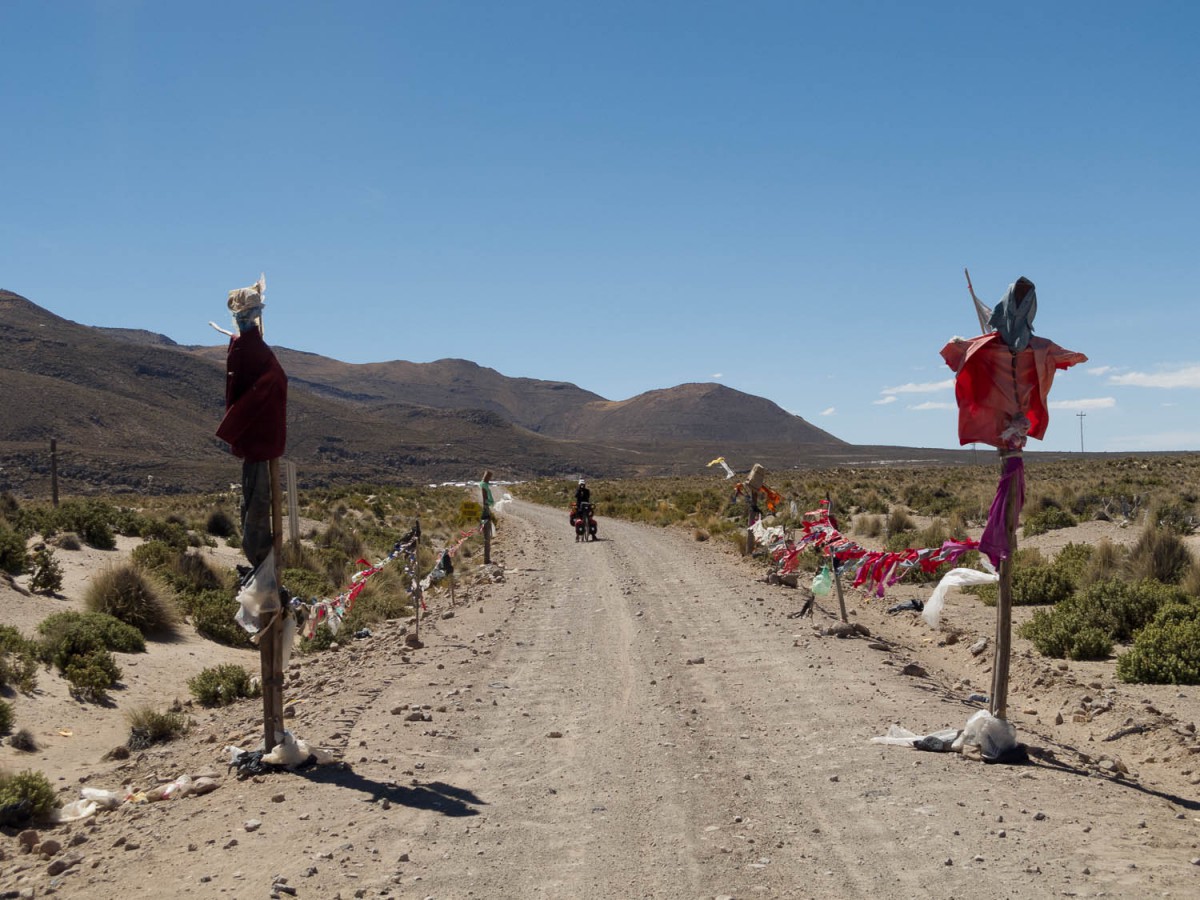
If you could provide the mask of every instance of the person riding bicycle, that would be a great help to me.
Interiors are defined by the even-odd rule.
[[[586,487],[586,482],[584,478],[580,478],[578,484],[575,494],[576,509],[582,509],[583,504],[590,504],[590,490]]]

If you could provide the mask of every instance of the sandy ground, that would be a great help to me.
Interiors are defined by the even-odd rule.
[[[33,729],[46,749],[31,755],[0,748],[5,767],[42,769],[73,799],[81,787],[149,787],[183,773],[217,775],[222,785],[208,796],[119,808],[82,823],[40,830],[64,847],[52,858],[20,853],[15,833],[0,834],[0,896],[131,897],[391,897],[416,898],[1131,897],[1200,895],[1200,748],[1195,735],[1200,689],[1121,685],[1111,664],[1045,661],[1016,641],[1009,716],[1033,754],[1029,766],[1003,766],[869,742],[895,722],[918,733],[962,725],[979,705],[966,698],[990,684],[991,653],[973,656],[968,645],[994,630],[994,612],[961,595],[952,595],[939,632],[909,614],[888,617],[884,607],[930,588],[899,588],[882,603],[847,594],[853,619],[870,629],[871,640],[821,637],[837,604],[822,600],[815,621],[795,618],[805,592],[758,583],[760,567],[680,532],[601,519],[601,542],[576,545],[561,512],[517,502],[504,519],[494,556],[505,568],[499,582],[477,569],[462,574],[455,608],[443,593],[432,596],[419,651],[405,648],[402,623],[392,623],[337,650],[293,659],[285,691],[293,733],[334,752],[343,763],[240,780],[226,771],[226,744],[252,745],[261,731],[261,704],[251,700],[221,711],[194,708],[191,734],[122,763],[99,760],[124,735],[123,708],[186,698],[186,679],[201,667],[237,658],[253,669],[257,657],[190,640],[153,647],[132,666],[111,710],[74,704],[53,674],[42,672],[39,695],[12,698],[18,725]],[[3,618],[29,628],[40,614],[78,601],[21,597],[0,587]],[[1134,540],[1133,530],[1092,523],[1043,540]],[[54,861],[74,861],[64,872],[49,874]],[[901,674],[910,661],[928,674]]]

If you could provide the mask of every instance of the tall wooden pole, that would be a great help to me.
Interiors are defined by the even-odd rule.
[[[260,646],[264,717],[264,750],[269,753],[277,744],[276,734],[283,734],[282,667],[282,652],[283,616],[290,613],[285,609],[280,609],[280,601],[277,596],[274,609],[270,611],[271,619],[261,635]],[[282,494],[278,458],[269,461],[269,470],[271,493],[271,515],[276,577],[278,581],[283,542],[282,519]]]
[[[1006,719],[1011,649],[1012,574],[1013,559],[1016,549],[1017,504],[1018,478],[1011,477],[1007,488],[1005,524],[1009,554],[1007,558],[1002,560],[999,567],[999,584],[997,608],[996,643],[990,706],[990,714],[997,718]],[[1005,468],[1004,457],[1002,452],[1001,474],[1003,478]]]
[[[57,443],[56,439],[51,439],[50,446],[52,505],[57,508],[59,504],[58,476],[57,455]]]
[[[829,556],[836,593],[839,605],[840,616],[843,623],[848,623],[848,615],[844,599],[843,591],[840,578],[840,570],[836,558],[831,551]],[[831,499],[827,493],[827,514],[830,518],[832,524],[833,509]]]

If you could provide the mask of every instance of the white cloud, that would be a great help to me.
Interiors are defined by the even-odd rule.
[[[822,416],[830,416],[834,415],[836,411],[835,407],[829,407],[824,410],[819,414]]]
[[[1049,409],[1081,411],[1112,408],[1116,406],[1116,400],[1112,397],[1100,397],[1075,400],[1063,400],[1049,402]]]
[[[926,401],[919,404],[908,406],[907,409],[916,411],[939,410],[951,410],[956,409],[956,404],[948,402]]]
[[[1179,388],[1200,388],[1200,365],[1192,364],[1154,373],[1136,372],[1109,376],[1108,384],[1168,389]]]
[[[893,387],[881,389],[881,394],[886,396],[899,394],[920,393],[932,393],[953,388],[955,379],[951,378],[943,381],[919,383],[909,383]]]
[[[877,400],[872,401],[873,405],[884,405],[893,403],[897,401],[897,397],[893,395],[889,395]]]
[[[1113,371],[1113,366],[1104,365],[1102,366],[1093,366],[1083,369],[1084,373],[1093,376],[1101,376]]]
[[[715,380],[719,380],[719,379],[723,378],[723,373],[717,372],[719,373],[714,373],[709,377]]]

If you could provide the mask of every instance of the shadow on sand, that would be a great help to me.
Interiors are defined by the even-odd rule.
[[[375,801],[386,800],[412,808],[428,810],[455,817],[479,815],[479,811],[473,807],[487,805],[472,792],[438,781],[408,785],[399,785],[393,782],[381,782],[361,776],[347,766],[316,766],[301,773],[304,777],[313,782],[332,785],[362,792]]]

